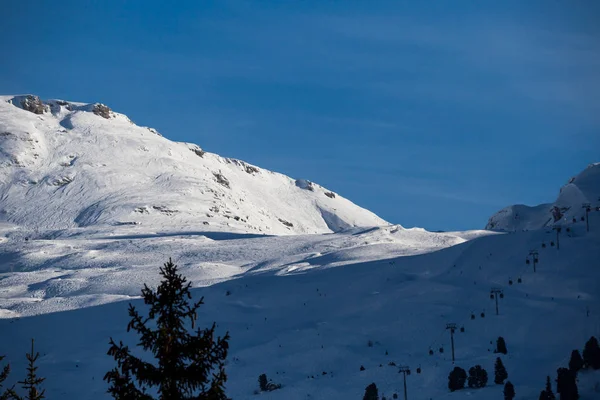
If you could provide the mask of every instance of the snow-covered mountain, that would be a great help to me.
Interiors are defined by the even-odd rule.
[[[137,126],[124,115],[114,112],[102,104],[86,104],[55,100],[41,101],[37,96],[0,96],[0,219],[35,231],[67,229],[96,226],[142,225],[145,231],[168,230],[188,231],[201,229],[206,230],[274,234],[327,233],[356,227],[389,225],[386,221],[337,194],[306,180],[297,180],[233,159],[206,152],[194,144],[170,141],[151,128]]]
[[[431,232],[393,225],[308,181],[297,181],[238,161],[203,152],[198,146],[168,141],[151,129],[139,127],[104,106],[12,96],[0,100],[0,207],[3,211],[0,226],[0,344],[0,352],[13,367],[7,383],[22,380],[31,337],[35,337],[39,371],[48,399],[108,399],[103,375],[115,365],[106,353],[110,336],[134,347],[139,339],[126,331],[128,302],[145,311],[139,296],[142,285],[157,286],[158,268],[171,256],[192,283],[194,298],[206,297],[198,317],[202,328],[216,321],[219,334],[229,330],[231,337],[227,366],[227,395],[234,399],[297,400],[360,399],[366,386],[374,381],[385,398],[402,398],[403,382],[398,366],[409,366],[414,373],[406,377],[409,399],[501,399],[503,386],[494,384],[494,363],[500,355],[519,399],[537,399],[547,376],[555,379],[557,368],[567,366],[572,349],[582,349],[587,338],[600,335],[600,212],[590,211],[590,231],[579,218],[583,200],[596,205],[599,165],[592,165],[563,188],[556,205],[566,210],[556,223],[570,227],[561,233],[560,248],[548,244],[556,237],[546,221],[552,204],[528,209],[519,225],[507,215],[498,214],[494,228],[514,231]],[[448,374],[456,365],[466,370],[480,364],[490,375],[486,387],[448,392]],[[580,400],[594,400],[600,397],[600,371],[581,371],[578,376]],[[259,373],[284,386],[277,391],[254,394]],[[506,339],[508,355],[494,354],[495,342],[499,335]],[[448,324],[456,323],[454,363]],[[490,290],[500,290],[498,316]],[[539,251],[535,271],[531,262],[530,250]]]
[[[555,225],[561,225],[580,221],[585,218],[587,205],[591,209],[595,209],[600,206],[600,163],[593,163],[580,173],[572,178],[561,188],[557,199],[553,203],[543,204],[532,207],[524,205],[514,205],[506,207],[491,216],[485,229],[504,231],[514,231],[538,229]]]

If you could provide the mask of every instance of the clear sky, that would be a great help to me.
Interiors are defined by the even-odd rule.
[[[3,1],[0,7],[0,94],[32,93],[47,98],[104,103],[142,125],[154,127],[171,140],[194,142],[206,150],[239,159],[298,178],[310,179],[339,193],[393,223],[443,230],[481,228],[494,211],[514,203],[535,204],[554,200],[560,186],[589,163],[600,159],[600,1],[555,0],[307,1],[156,1]]]

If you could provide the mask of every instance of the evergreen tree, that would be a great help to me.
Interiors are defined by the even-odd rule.
[[[583,352],[583,359],[585,368],[600,369],[600,347],[596,338],[592,336],[586,343]]]
[[[465,370],[459,367],[455,367],[450,373],[448,378],[449,382],[448,381],[448,386],[451,392],[458,390],[463,389],[467,379],[467,375]]]
[[[579,398],[578,391],[576,383],[576,378],[575,373],[566,368],[559,368],[557,371],[557,391],[560,395],[560,400],[578,400]]]
[[[507,354],[507,349],[505,341],[503,337],[498,337],[497,341],[496,352],[499,353],[503,354]]]
[[[501,359],[498,357],[496,360],[495,365],[494,378],[494,382],[497,384],[503,384],[506,379],[508,378],[508,374],[505,367],[504,366]]]
[[[7,379],[10,372],[10,365],[7,364],[7,365],[3,367],[0,371],[0,389],[2,389],[4,381]],[[13,393],[11,388],[9,388],[2,392],[0,392],[0,400],[6,400],[10,398],[12,393]],[[0,362],[4,361],[5,356],[0,356]]]
[[[552,388],[550,376],[547,376],[545,392],[545,400],[555,400],[555,396],[552,390]]]
[[[547,376],[546,385],[546,386],[545,390],[542,390],[539,397],[539,400],[555,400],[555,396],[552,390],[551,382],[549,376]]]
[[[13,390],[11,395],[14,400],[41,400],[45,398],[45,390],[38,388],[45,379],[37,376],[37,370],[38,368],[35,364],[39,357],[39,353],[34,353],[34,341],[32,338],[31,348],[31,352],[26,354],[28,362],[26,380],[18,382],[25,391],[26,395],[23,397],[18,396]]]
[[[481,388],[486,386],[488,380],[488,376],[486,371],[479,365],[470,368],[469,371],[468,384],[469,388]]]
[[[111,337],[108,355],[114,356],[117,366],[103,377],[110,385],[108,392],[117,400],[151,400],[155,398],[145,392],[149,388],[154,388],[159,400],[218,400],[227,399],[223,389],[226,378],[224,363],[227,355],[229,335],[214,339],[216,325],[206,329],[198,328],[194,334],[190,334],[186,326],[188,322],[194,330],[197,317],[197,310],[203,304],[203,298],[191,305],[187,301],[191,299],[190,289],[191,285],[177,270],[177,266],[170,260],[159,270],[163,279],[155,292],[145,284],[142,293],[144,303],[150,307],[147,318],[143,318],[133,305],[129,304],[129,315],[131,319],[127,327],[128,332],[132,329],[140,335],[139,345],[146,351],[150,351],[156,360],[157,365],[132,355],[131,350],[120,341],[118,345]]]
[[[377,400],[379,399],[377,387],[375,383],[372,383],[366,387],[365,392],[363,399],[364,400]]]
[[[515,392],[513,384],[509,381],[507,381],[504,387],[503,393],[504,397],[505,400],[513,400],[515,396]]]
[[[569,363],[569,369],[575,373],[579,372],[583,367],[584,363],[584,361],[579,351],[577,350],[573,350],[571,356]]]
[[[267,391],[268,380],[266,374],[261,374],[258,379],[259,387],[261,391]]]

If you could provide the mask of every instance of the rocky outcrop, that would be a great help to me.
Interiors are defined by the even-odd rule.
[[[295,185],[300,188],[303,189],[311,191],[314,191],[314,186],[312,182],[304,179],[298,179],[295,181]]]
[[[35,114],[43,114],[46,109],[46,107],[38,96],[31,95],[27,95],[21,100],[20,104],[23,109],[31,112]]]
[[[110,119],[112,115],[112,111],[109,107],[105,105],[100,103],[97,103],[93,106],[92,111],[93,113],[106,119]]]

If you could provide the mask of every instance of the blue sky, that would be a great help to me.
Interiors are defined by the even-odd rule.
[[[152,126],[172,140],[195,142],[206,150],[241,159],[298,178],[310,179],[335,191],[394,223],[443,230],[481,228],[494,211],[513,203],[535,204],[554,200],[560,186],[589,163],[600,159],[600,2],[575,0],[505,1],[180,1],[175,8],[165,1],[118,1],[5,2],[0,16],[1,36],[0,93],[30,93],[75,101],[103,102],[142,125]]]

